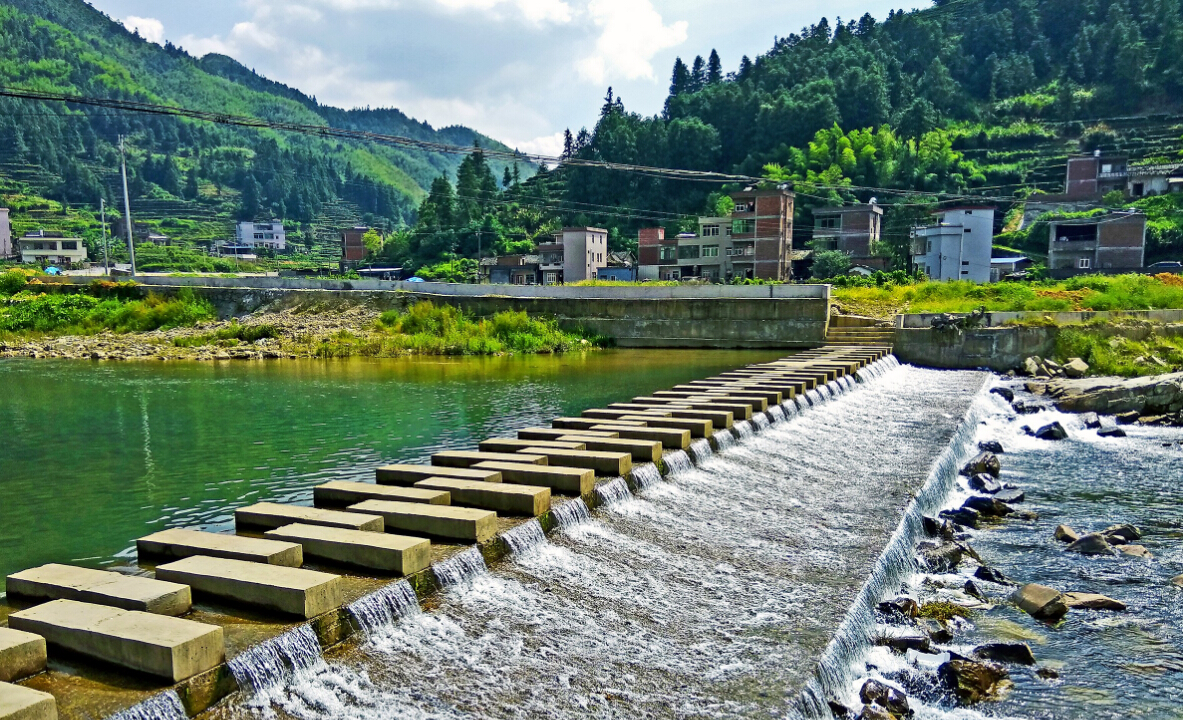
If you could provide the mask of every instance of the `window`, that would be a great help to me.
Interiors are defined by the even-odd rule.
[[[841,229],[841,216],[833,216],[831,217],[823,217],[818,219],[817,223],[817,227],[823,229]]]
[[[970,233],[973,231],[969,228],[965,228],[964,231],[964,233]]]
[[[1091,259],[1085,258],[1081,258],[1077,260],[1077,269],[1091,269]]]
[[[737,203],[735,206],[734,212],[739,213],[745,213],[750,211],[748,205],[746,204]]]
[[[706,258],[715,258],[719,257],[719,246],[715,245],[711,246],[703,246],[701,249],[701,257]]]
[[[755,232],[755,220],[735,220],[732,224],[732,235],[751,234]]]
[[[962,266],[969,266],[969,261],[962,261]]]
[[[76,241],[69,241],[67,242],[63,242],[61,249],[64,250],[76,250],[78,249]]]
[[[682,245],[678,247],[678,259],[696,259],[700,257],[700,245]]]
[[[933,245],[932,240],[928,240],[926,244],[926,254],[928,254],[932,253],[933,249]]]
[[[702,235],[705,237],[718,237],[720,234],[720,225],[705,225],[702,229]]]
[[[1104,174],[1111,173],[1113,170],[1113,164],[1102,164],[1101,168],[1101,172]]]
[[[678,252],[676,247],[672,246],[664,246],[660,248],[660,261],[672,261],[677,259]]]

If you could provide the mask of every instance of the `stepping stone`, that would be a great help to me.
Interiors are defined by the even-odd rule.
[[[45,669],[47,660],[46,641],[37,635],[8,628],[0,627],[0,682],[12,682],[39,673]],[[5,716],[0,712],[0,719]]]
[[[308,556],[368,569],[401,575],[409,575],[429,567],[431,557],[431,543],[427,539],[389,534],[349,530],[319,526],[295,524],[267,532],[266,537],[300,543]]]
[[[9,616],[9,627],[41,635],[51,645],[124,668],[150,674],[175,683],[215,668],[226,660],[222,628],[187,620],[63,599],[14,613]],[[251,563],[251,569],[267,567]]]
[[[740,396],[721,390],[714,393],[708,389],[698,389],[694,391],[661,391],[653,393],[652,397],[659,399],[665,398],[675,401],[682,401],[691,400],[710,403],[718,401],[733,404],[745,404],[754,412],[763,412],[767,410],[768,404],[767,399],[763,397]]]
[[[552,420],[552,426],[557,429],[578,430],[593,430],[594,427],[609,422],[607,419],[562,417]],[[626,421],[612,419],[610,422],[614,425],[642,428],[647,426],[646,420]]]
[[[371,500],[351,507],[349,511],[376,514],[384,518],[388,531],[398,531],[454,540],[482,543],[493,538],[498,531],[497,514],[491,511],[466,508]]]
[[[713,423],[709,420],[700,420],[684,418],[669,418],[644,415],[628,415],[613,422],[643,422],[650,428],[668,428],[689,430],[694,438],[710,438],[713,433]]]
[[[545,455],[549,462],[559,466],[592,469],[597,475],[613,477],[622,477],[632,470],[632,453],[593,451],[588,450],[578,451],[533,447],[522,451],[528,455]]]
[[[511,462],[524,464],[547,465],[547,458],[543,456],[507,453],[494,453],[463,451],[445,451],[432,455],[432,465],[442,467],[469,468],[483,462]]]
[[[303,551],[298,544],[238,536],[181,529],[169,529],[136,540],[139,558],[171,558],[178,559],[198,555],[293,567],[300,567],[303,563]]]
[[[411,465],[391,465],[376,469],[377,483],[384,485],[393,485],[409,487],[420,481],[434,477],[448,477],[458,479],[487,482],[502,482],[500,474],[494,471],[480,470],[468,468],[443,468],[435,466]]]
[[[450,495],[445,492],[358,482],[333,481],[314,488],[314,504],[318,507],[344,507],[373,499],[441,505],[448,505],[451,501]]]
[[[265,503],[261,503],[244,508],[235,511],[236,527],[275,529],[288,525],[297,523],[347,529],[380,532],[384,530],[381,517],[375,516],[366,516],[353,513],[300,506]]]
[[[595,470],[569,467],[560,467],[498,462],[485,462],[478,465],[479,468],[498,471],[506,481],[517,484],[547,487],[553,491],[571,495],[581,496],[591,493],[594,488],[595,478]]]
[[[648,397],[643,396],[632,399],[634,404],[641,407],[657,407],[666,406],[674,408],[686,408],[712,411],[716,409],[732,413],[733,420],[750,420],[752,415],[752,405],[743,403],[733,403],[709,401],[691,398],[680,399]]]
[[[669,411],[672,418],[681,418],[703,420],[711,421],[713,428],[730,429],[734,423],[734,414],[727,410],[721,408],[708,410],[674,408]]]
[[[720,394],[727,394],[732,397],[747,399],[751,398],[762,399],[770,405],[783,403],[783,394],[779,391],[759,388],[746,385],[724,385],[713,387],[708,387],[688,385],[674,387],[674,391],[681,391],[704,392],[709,395]]]
[[[579,434],[564,437],[569,440],[583,443],[587,450],[606,452],[624,452],[631,453],[633,461],[658,463],[662,456],[662,442],[651,440],[616,438],[600,438],[590,437]]]
[[[551,492],[549,488],[505,483],[486,483],[446,478],[432,478],[415,484],[419,488],[448,491],[452,496],[454,505],[495,511],[500,514],[536,517],[549,511],[551,504]]]
[[[623,408],[593,409],[586,410],[581,413],[581,417],[587,418],[610,419],[617,419],[632,415],[651,415],[654,417],[671,417],[670,413],[667,409],[639,406],[632,406],[633,409]]]
[[[527,428],[518,432],[518,438],[525,440],[556,440],[562,438],[563,436],[573,434],[568,430],[549,428]],[[585,437],[596,437],[608,439],[615,438],[619,438],[619,433],[611,431],[580,431],[578,434]]]
[[[539,440],[509,439],[494,438],[482,442],[479,447],[482,452],[516,453],[526,448],[535,447],[554,449],[583,450],[587,448],[583,442],[570,442]]]
[[[56,700],[52,695],[25,687],[4,682],[0,682],[0,720],[57,720]]]
[[[689,430],[666,428],[641,427],[610,424],[592,426],[592,431],[609,431],[617,433],[622,439],[636,439],[661,442],[666,449],[688,449],[691,442],[691,434]],[[568,434],[584,435],[583,430]]]
[[[312,618],[339,607],[343,602],[340,576],[305,569],[293,568],[226,559],[195,556],[156,567],[157,577],[190,585],[197,593],[251,606],[269,609],[304,618]]]
[[[6,584],[7,593],[12,596],[34,601],[45,601],[65,599],[163,615],[182,615],[191,609],[191,595],[189,587],[155,579],[124,575],[119,573],[57,564],[50,564],[9,575]]]

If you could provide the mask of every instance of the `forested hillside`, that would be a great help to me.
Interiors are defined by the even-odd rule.
[[[281,218],[299,230],[294,237],[310,246],[335,239],[337,225],[364,221],[379,227],[396,227],[414,219],[416,207],[437,177],[454,175],[463,157],[387,146],[226,127],[180,119],[0,98],[0,204],[12,205],[18,232],[36,225],[60,226],[94,235],[92,212],[104,196],[110,205],[119,196],[117,136],[127,135],[133,214],[180,240],[225,239],[234,218]],[[6,0],[0,4],[0,85],[96,97],[178,105],[183,107],[306,124],[324,124],[459,145],[504,147],[465,128],[436,130],[395,110],[343,110],[324,106],[294,89],[266,80],[225,55],[196,59],[168,43],[163,47],[145,41],[80,0]]]

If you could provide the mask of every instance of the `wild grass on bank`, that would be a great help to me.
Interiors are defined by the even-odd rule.
[[[193,325],[214,317],[214,309],[209,303],[196,297],[191,291],[183,290],[174,298],[168,299],[155,295],[148,295],[140,299],[127,299],[116,296],[101,297],[83,293],[40,293],[26,288],[0,301],[0,333],[16,335],[39,334],[61,334],[86,335],[106,331],[119,333],[142,332]]]
[[[175,347],[191,348],[209,346],[214,346],[226,348],[233,347],[243,344],[252,344],[260,340],[280,337],[280,331],[273,325],[268,324],[254,325],[242,325],[235,321],[228,326],[217,330],[213,332],[176,338],[172,341]]]
[[[1057,333],[1056,352],[1058,361],[1078,357],[1089,363],[1091,375],[1106,375],[1126,377],[1136,377],[1178,372],[1183,370],[1183,338],[1163,336],[1146,332],[1117,333],[1115,328],[1106,330],[1083,328],[1063,328]]]

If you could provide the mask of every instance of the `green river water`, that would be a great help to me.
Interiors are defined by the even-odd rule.
[[[425,461],[440,448],[472,448],[485,437],[512,436],[513,430],[744,365],[779,358],[784,352],[654,351],[616,350],[557,357],[316,361],[204,364],[195,363],[121,364],[68,361],[0,361],[0,569],[1,575],[53,561],[98,567],[134,556],[134,538],[168,527],[231,528],[233,508],[262,500],[306,500],[313,486],[332,479],[372,479],[374,466],[395,461]]]

